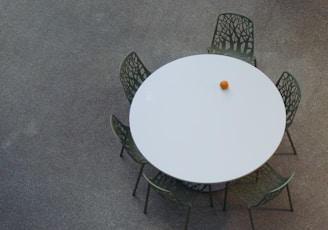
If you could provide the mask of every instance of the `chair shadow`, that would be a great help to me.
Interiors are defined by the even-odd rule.
[[[291,155],[289,156],[294,156],[296,155],[292,152],[277,152],[273,154],[275,155],[273,156],[286,156]]]
[[[288,208],[278,208],[264,207],[257,207],[256,210],[267,211],[279,211],[279,212],[283,211],[287,212],[291,212],[292,211]]]

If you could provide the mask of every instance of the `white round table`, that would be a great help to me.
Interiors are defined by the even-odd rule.
[[[129,118],[132,135],[137,147],[149,162],[161,171],[171,176],[185,181],[197,183],[218,183],[232,180],[243,176],[255,170],[267,161],[274,153],[281,141],[284,133],[286,116],[284,104],[279,92],[271,80],[261,71],[248,63],[231,57],[213,54],[204,54],[185,57],[171,62],[161,67],[148,77],[138,90],[131,105]],[[225,90],[221,89],[219,83],[226,79],[229,83],[229,88]]]

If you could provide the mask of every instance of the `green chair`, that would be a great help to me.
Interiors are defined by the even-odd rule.
[[[239,14],[231,13],[223,13],[218,16],[217,22],[214,33],[211,45],[208,49],[208,53],[226,55],[238,58],[247,62],[257,67],[256,59],[254,56],[254,39],[253,22],[248,18]]]
[[[145,215],[147,213],[148,201],[149,200],[150,188],[151,188],[158,194],[166,199],[184,207],[187,207],[187,215],[185,223],[184,230],[188,228],[190,213],[192,206],[193,202],[199,194],[199,192],[190,188],[185,185],[183,181],[178,180],[163,173],[159,172],[156,176],[150,178],[144,174],[143,174],[148,183],[148,186],[144,210]],[[213,207],[212,201],[211,188],[210,186],[210,197],[211,207]]]
[[[112,114],[110,117],[110,123],[112,130],[117,138],[119,139],[122,145],[120,153],[120,157],[124,156],[123,155],[124,150],[130,155],[133,160],[141,165],[135,186],[134,185],[133,196],[135,196],[136,191],[143,171],[144,167],[148,162],[143,156],[138,149],[133,140],[131,135],[130,128],[121,123],[116,116]]]
[[[290,208],[290,211],[293,211],[293,209],[290,192],[289,191],[288,184],[293,177],[294,173],[289,177],[284,177],[274,170],[270,165],[266,163],[266,164],[259,168],[259,169],[248,175],[239,179],[226,183],[223,211],[226,209],[227,195],[228,191],[230,191],[246,203],[247,203],[248,211],[252,227],[254,230],[254,225],[252,215],[252,208],[260,206],[267,203],[271,201],[280,194],[282,190],[286,187],[287,190]]]
[[[295,155],[297,154],[295,147],[288,129],[290,127],[292,123],[301,100],[301,92],[300,87],[298,83],[294,77],[290,73],[285,71],[282,74],[278,81],[277,80],[276,86],[278,89],[283,99],[285,105],[286,113],[286,129],[285,129]]]
[[[138,56],[135,52],[131,52],[125,57],[120,66],[120,79],[125,93],[129,102],[131,103],[136,92],[145,79],[152,73],[147,69]]]

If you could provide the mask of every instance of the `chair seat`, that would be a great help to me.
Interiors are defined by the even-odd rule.
[[[219,54],[228,56],[235,57],[242,60],[249,62],[252,64],[253,64],[254,58],[254,56],[251,56],[247,55],[237,52],[236,52],[232,50],[224,50],[224,51],[219,49],[215,47],[208,47],[208,53],[213,54]]]
[[[142,164],[146,164],[149,163],[140,152],[137,147],[134,143],[133,141],[133,144],[130,145],[129,148],[128,154],[132,157],[131,158],[138,163]],[[132,140],[132,137],[131,138]]]

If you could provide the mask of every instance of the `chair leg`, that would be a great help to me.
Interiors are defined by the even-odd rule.
[[[146,164],[141,164],[141,166],[137,180],[133,191],[133,196],[135,196],[136,191],[141,177],[143,170],[143,169],[145,165]]]
[[[150,191],[150,184],[148,184],[147,192],[146,197],[144,209],[144,214],[148,213],[147,212],[148,203]]]
[[[252,228],[254,230],[255,229],[254,226],[252,215],[251,208],[248,208],[249,217],[251,222]]]
[[[190,215],[191,208],[192,207],[188,206],[187,215],[184,229],[187,230],[188,228],[189,219]]]
[[[290,211],[293,211],[293,207],[290,193],[289,188],[287,183],[286,189],[287,189],[288,196],[290,207]]]
[[[259,177],[259,173],[260,173],[259,169],[257,169],[256,172],[255,182],[257,182]]]
[[[223,211],[227,210],[226,209],[227,196],[228,194],[227,195],[228,191],[228,181],[225,186],[225,193],[224,198]]]
[[[124,156],[123,155],[124,149],[124,145],[122,145],[120,153],[120,157]]]
[[[214,207],[213,202],[212,189],[211,184],[207,185],[209,186],[209,191],[210,201],[210,205],[213,209]]]
[[[286,132],[291,144],[293,150],[295,155],[297,155],[297,153],[293,142],[290,134],[287,128],[286,131]]]

